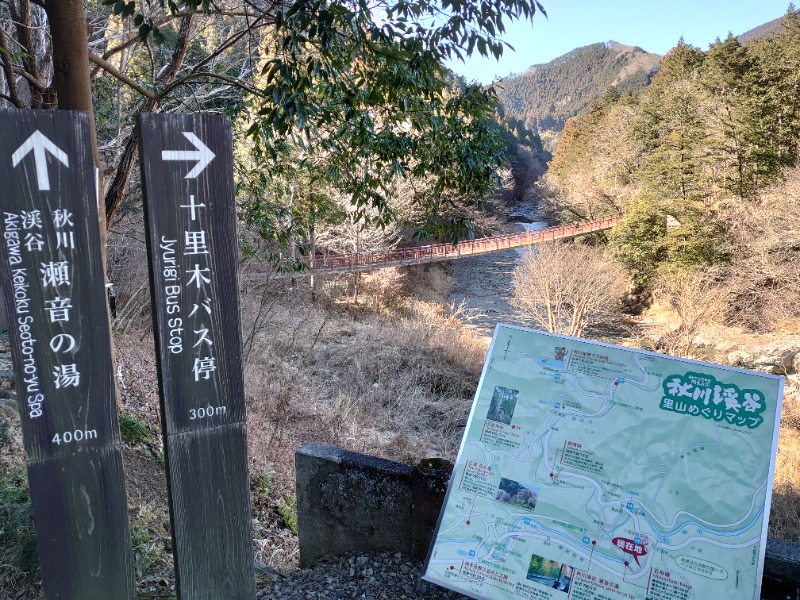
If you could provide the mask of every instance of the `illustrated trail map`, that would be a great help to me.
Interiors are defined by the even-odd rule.
[[[571,600],[658,600],[759,599],[783,384],[783,378],[498,324],[480,382],[423,578],[478,599]]]

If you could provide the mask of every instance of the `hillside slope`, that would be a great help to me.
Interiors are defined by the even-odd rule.
[[[737,40],[743,45],[746,45],[755,40],[765,37],[778,34],[781,30],[780,18],[777,18],[770,21],[748,31],[737,36]]]
[[[634,94],[648,85],[652,77],[659,69],[660,56],[646,52],[640,48],[611,41],[591,45],[576,49],[546,64],[532,66],[526,72],[503,79],[496,84],[497,92],[507,116],[522,121],[526,126],[540,130],[560,130],[567,119],[578,114],[593,100],[603,95],[612,84],[622,93],[629,91]]]

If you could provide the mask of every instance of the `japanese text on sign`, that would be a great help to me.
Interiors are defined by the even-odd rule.
[[[762,392],[750,389],[741,390],[735,385],[718,382],[713,376],[689,372],[684,375],[671,375],[664,378],[663,387],[666,395],[661,399],[660,408],[664,410],[712,419],[716,421],[726,421],[734,425],[755,429],[765,420],[760,415],[766,407]]]
[[[195,382],[208,381],[216,369],[211,312],[211,301],[212,273],[206,259],[209,254],[208,238],[205,230],[198,224],[200,211],[205,208],[205,204],[196,202],[194,195],[190,195],[188,203],[179,205],[188,218],[188,226],[183,232],[183,240],[172,239],[162,236],[159,246],[163,263],[162,276],[166,300],[167,322],[169,331],[168,348],[171,354],[182,354],[186,344],[197,352],[191,367],[191,374]],[[197,298],[186,316],[181,315],[180,297],[184,288],[189,288]],[[190,266],[182,279],[176,252],[181,250],[184,257],[191,257]]]
[[[45,398],[39,382],[40,373],[35,356],[36,340],[33,336],[34,317],[30,313],[30,297],[28,291],[31,284],[27,267],[22,266],[22,253],[32,254],[39,267],[40,284],[45,293],[45,312],[49,323],[64,329],[51,337],[48,344],[54,358],[52,371],[49,375],[56,389],[80,386],[81,374],[74,360],[74,353],[77,349],[76,332],[70,330],[70,312],[73,308],[70,297],[73,254],[75,243],[73,214],[67,209],[56,209],[46,216],[37,210],[4,213],[4,237],[11,267],[13,295],[17,318],[16,327],[21,341],[23,357],[24,389],[27,395],[28,416],[32,419],[42,417]],[[59,253],[59,260],[50,260],[44,255],[47,245],[43,231],[43,219],[49,219],[55,231],[56,249]]]

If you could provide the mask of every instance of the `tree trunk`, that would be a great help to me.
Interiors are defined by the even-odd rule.
[[[361,248],[360,239],[360,230],[354,218],[354,214],[350,213],[351,226],[353,226],[355,230],[355,245],[356,265],[360,259],[360,252]],[[355,273],[355,281],[353,299],[353,304],[358,305],[358,297],[361,280],[361,272],[360,270]]]
[[[88,112],[93,160],[98,173],[97,184],[98,216],[103,267],[106,268],[106,248],[108,239],[104,207],[101,202],[103,195],[103,182],[96,134],[88,54],[88,29],[82,0],[47,0],[44,6],[48,19],[52,41],[52,51],[54,74],[54,82],[59,110],[72,110]]]
[[[290,192],[287,204],[287,226],[289,233],[289,255],[292,269],[294,269],[296,265],[296,242],[294,233],[293,210],[293,205],[295,189],[295,184],[293,180],[290,185]],[[292,275],[290,285],[293,290],[296,286],[296,278]]]
[[[310,278],[311,296],[312,303],[316,303],[316,283],[314,270],[316,266],[315,258],[316,254],[316,212],[312,209],[310,229],[310,264],[311,274]]]
[[[85,111],[89,112],[89,119],[93,156],[96,167],[100,168],[95,128],[88,54],[88,33],[82,0],[49,0],[44,4],[48,18],[52,40],[52,48],[54,71],[54,83],[57,95],[59,109]]]
[[[138,136],[132,133],[127,142],[104,200],[104,213],[107,226],[111,225],[113,218],[123,203],[126,189],[132,173],[138,150]],[[165,86],[173,81],[184,60],[188,47],[188,42],[192,19],[190,14],[182,18],[178,38],[169,64],[162,72],[157,81],[159,85]],[[140,112],[152,112],[156,110],[161,100],[147,100]]]

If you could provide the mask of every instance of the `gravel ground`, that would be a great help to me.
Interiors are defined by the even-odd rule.
[[[275,573],[267,576],[273,581],[265,586],[261,583],[257,600],[349,600],[353,599],[374,600],[450,600],[465,599],[468,597],[420,580],[423,563],[399,554],[384,554],[352,554],[337,558],[320,560],[311,568],[303,569],[284,575]]]

